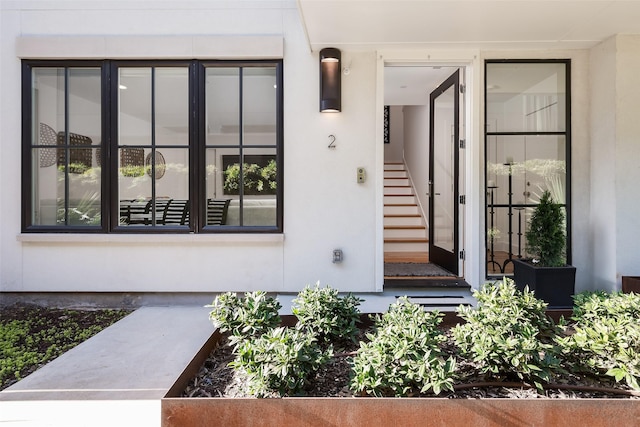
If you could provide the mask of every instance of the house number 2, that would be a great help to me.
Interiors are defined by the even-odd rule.
[[[332,149],[336,148],[335,142],[336,138],[334,135],[329,135],[328,137],[330,141],[328,148]]]

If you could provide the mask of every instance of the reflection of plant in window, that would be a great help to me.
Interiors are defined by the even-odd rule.
[[[57,219],[57,224],[65,224],[65,212],[67,213],[68,219],[68,225],[100,225],[101,220],[100,203],[100,193],[93,191],[87,191],[74,207],[71,202],[67,211],[65,211],[64,202],[63,198],[58,200]]]
[[[565,193],[564,189],[563,178],[566,174],[566,166],[565,161],[561,160],[547,159],[532,159],[522,162],[517,162],[509,164],[500,164],[488,163],[488,173],[505,176],[510,174],[515,175],[527,173],[533,173],[543,178],[546,185],[536,184],[541,193],[546,190],[550,191],[553,200],[561,204],[565,204]],[[541,194],[533,193],[533,195],[540,199]]]
[[[243,194],[252,195],[272,195],[276,193],[277,186],[276,175],[277,168],[276,161],[272,159],[266,166],[262,167],[255,163],[243,163],[242,170],[242,180],[244,185]],[[225,171],[224,190],[225,194],[239,194],[240,182],[240,163],[235,163],[228,166]]]

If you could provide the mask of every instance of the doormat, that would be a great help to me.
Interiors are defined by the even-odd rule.
[[[452,273],[433,263],[384,263],[384,276],[389,277],[429,277],[433,276],[446,277],[454,276]]]

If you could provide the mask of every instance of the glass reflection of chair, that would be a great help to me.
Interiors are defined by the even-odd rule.
[[[226,225],[228,209],[231,199],[208,199],[207,204],[207,225]]]

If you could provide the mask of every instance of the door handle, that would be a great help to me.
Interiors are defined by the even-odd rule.
[[[428,192],[426,194],[427,197],[431,197],[431,195],[433,188],[432,189],[433,185],[432,180],[428,181]]]

